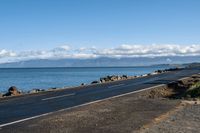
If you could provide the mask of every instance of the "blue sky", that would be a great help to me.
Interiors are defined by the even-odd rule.
[[[94,47],[101,49],[108,50],[113,48],[115,49],[123,47],[123,44],[128,45],[138,45],[150,47],[153,44],[160,44],[159,48],[163,45],[170,44],[179,45],[176,47],[184,46],[186,50],[197,48],[200,43],[200,16],[200,1],[198,0],[0,0],[0,51],[0,57],[9,56],[11,51],[13,52],[12,56],[18,52],[31,51],[37,52],[52,50],[59,48],[65,45],[74,48],[71,52],[77,51],[78,48],[89,47],[86,53]],[[196,43],[196,46],[190,46]],[[188,45],[191,48],[187,48]]]

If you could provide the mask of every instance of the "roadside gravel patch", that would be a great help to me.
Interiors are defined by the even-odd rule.
[[[179,100],[160,99],[138,98],[136,100],[135,95],[137,94],[132,94],[127,96],[112,99],[93,104],[74,109],[57,113],[51,115],[28,121],[23,122],[16,125],[12,125],[11,124],[12,128],[8,127],[4,127],[0,132],[7,133],[41,133],[39,132],[48,133],[128,133],[139,130],[142,126],[152,122],[153,119],[160,116],[160,115],[164,114],[175,107],[180,104]]]
[[[156,124],[150,127],[139,131],[141,133],[199,133],[200,129],[200,123],[200,104],[193,104],[196,102],[190,103],[186,102],[183,108],[176,112],[172,115]]]

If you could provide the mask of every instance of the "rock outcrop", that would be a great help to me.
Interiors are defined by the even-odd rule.
[[[8,92],[7,93],[3,95],[3,97],[6,96],[14,96],[21,95],[21,93],[18,89],[17,87],[13,86],[11,86],[8,90]]]
[[[91,84],[96,84],[101,82],[98,81],[95,81],[91,82]]]
[[[126,75],[118,76],[120,75],[110,75],[112,76],[109,75],[105,77],[101,77],[99,81],[100,83],[104,83],[108,82],[122,80],[130,78]]]
[[[81,83],[81,87],[82,86],[86,85],[86,83]]]
[[[160,74],[161,73],[173,71],[182,70],[184,68],[171,68],[163,70],[158,70],[153,73]]]
[[[30,93],[37,93],[45,91],[44,89],[34,89],[29,92]]]

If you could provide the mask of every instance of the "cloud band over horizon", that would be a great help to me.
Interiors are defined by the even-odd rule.
[[[105,48],[99,49],[95,47],[90,47],[74,48],[67,45],[63,45],[53,49],[49,50],[34,50],[18,52],[12,50],[0,49],[0,63],[4,63],[9,62],[26,60],[35,59],[64,59],[62,58],[85,59],[91,58],[106,57],[120,58],[125,57],[152,57],[173,56],[199,56],[200,54],[200,45],[195,44],[193,45],[186,45],[170,44],[156,45],[158,44],[144,45],[132,45],[124,44],[113,48]]]

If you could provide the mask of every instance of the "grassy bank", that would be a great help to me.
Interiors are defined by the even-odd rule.
[[[186,98],[199,98],[200,100],[200,82],[198,82],[196,83],[190,87],[187,91],[185,95]]]

